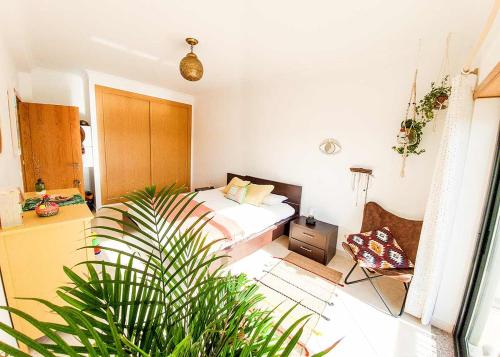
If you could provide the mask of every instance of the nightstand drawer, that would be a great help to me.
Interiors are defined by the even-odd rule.
[[[318,262],[325,265],[325,251],[296,239],[290,238],[289,241],[289,249]]]
[[[300,225],[292,224],[290,236],[293,238],[309,244],[314,246],[318,248],[324,249],[326,245],[326,237],[318,232],[309,229]]]

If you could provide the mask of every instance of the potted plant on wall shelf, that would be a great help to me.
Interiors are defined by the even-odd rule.
[[[426,121],[431,121],[434,117],[434,111],[446,109],[448,105],[448,99],[450,95],[451,91],[451,87],[448,81],[449,76],[445,76],[441,81],[440,85],[436,85],[435,82],[431,82],[431,89],[419,102],[416,108],[419,115]]]

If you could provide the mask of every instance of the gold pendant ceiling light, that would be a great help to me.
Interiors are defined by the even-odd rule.
[[[203,66],[195,53],[193,53],[193,46],[197,45],[199,40],[192,38],[186,38],[186,42],[190,45],[191,52],[187,54],[180,62],[179,66],[181,75],[188,81],[197,81],[201,79],[203,75]]]

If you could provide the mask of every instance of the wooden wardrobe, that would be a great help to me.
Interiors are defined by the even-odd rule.
[[[191,105],[171,101],[96,85],[96,106],[98,121],[98,128],[101,180],[101,195],[103,204],[119,202],[120,196],[137,189],[142,189],[146,186],[154,184],[158,187],[174,183],[190,188],[191,128]]]

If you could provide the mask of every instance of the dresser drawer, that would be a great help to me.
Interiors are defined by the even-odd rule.
[[[289,250],[295,251],[295,252],[307,257],[320,263],[323,264],[325,263],[325,251],[314,246],[308,244],[299,240],[293,238],[289,238]]]
[[[314,246],[323,250],[326,246],[326,237],[318,232],[309,229],[300,225],[292,224],[290,236],[293,238]]]

